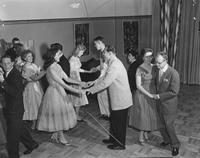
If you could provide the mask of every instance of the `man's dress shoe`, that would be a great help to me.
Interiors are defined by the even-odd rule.
[[[172,154],[171,152],[172,156],[175,156],[179,154],[179,148],[177,147],[173,147],[172,150]]]
[[[110,119],[107,115],[102,115],[98,118],[103,119],[107,121],[111,120]]]
[[[125,146],[121,146],[112,144],[113,145],[108,145],[107,148],[113,150],[125,150]]]
[[[108,139],[103,139],[102,142],[106,144],[112,144],[114,142],[112,140]]]
[[[32,153],[33,150],[37,148],[38,148],[39,144],[36,143],[31,149],[27,149],[27,150],[23,152],[25,156],[26,155]]]
[[[166,142],[163,142],[161,143],[160,144],[161,147],[165,147],[170,144]]]

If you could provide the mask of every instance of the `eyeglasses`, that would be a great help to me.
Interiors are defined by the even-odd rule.
[[[163,62],[156,62],[157,65],[161,65],[162,63],[166,61],[166,60],[161,61]]]
[[[146,58],[153,58],[152,54],[151,56],[143,56]]]

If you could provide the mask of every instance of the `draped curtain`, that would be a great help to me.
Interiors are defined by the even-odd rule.
[[[152,49],[155,51],[153,52],[157,52],[161,50],[160,47],[160,42],[161,38],[160,31],[160,5],[159,0],[153,0],[152,15],[152,38],[151,42],[153,43],[151,43]]]
[[[176,61],[176,69],[179,71],[182,83],[191,84],[200,84],[200,32],[199,28],[200,14],[200,1],[198,0],[183,0],[183,5],[181,23],[180,35],[180,39]]]
[[[160,0],[160,32],[161,36],[160,45],[161,50],[168,52],[168,53],[169,60],[168,61],[170,65],[174,67],[175,66],[175,62],[177,51],[179,37],[181,17],[182,0]]]
[[[200,40],[200,31],[198,31],[200,16],[200,0],[153,0],[152,25],[152,47],[155,52],[159,51],[164,50],[168,53],[169,59],[169,64],[177,69],[180,75],[181,81],[182,83],[193,84],[200,84],[200,46],[199,48]]]

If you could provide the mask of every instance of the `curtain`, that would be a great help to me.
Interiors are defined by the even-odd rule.
[[[152,42],[151,44],[152,48],[155,53],[161,50],[160,47],[160,43],[161,37],[159,29],[160,31],[160,4],[159,0],[153,0],[152,19],[152,38],[151,42]]]
[[[200,34],[200,30],[198,30],[199,26],[200,14],[200,5],[199,0],[183,0],[183,4],[181,21],[180,38],[179,42],[178,53],[176,59],[176,63],[175,67],[178,71],[180,75],[181,81],[182,83],[191,84],[200,84]]]
[[[168,63],[172,66],[174,67],[175,65],[175,61],[177,53],[177,51],[180,29],[181,16],[182,0],[160,0],[160,33],[161,37],[160,44],[160,49],[166,51],[168,54]]]
[[[179,72],[182,83],[191,84],[200,84],[200,32],[199,28],[200,22],[200,0],[153,0],[152,25],[152,47],[155,52],[163,50],[167,51],[169,58],[169,64],[174,67]]]

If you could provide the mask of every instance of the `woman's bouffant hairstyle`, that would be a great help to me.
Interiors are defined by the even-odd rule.
[[[55,59],[54,58],[58,50],[54,48],[55,49],[51,48],[49,49],[48,49],[46,54],[44,56],[44,61],[45,59],[44,66],[44,70],[46,70],[49,66],[55,62]]]
[[[143,58],[147,52],[152,52],[153,54],[153,50],[150,48],[144,48],[142,49],[140,54],[141,58]]]
[[[86,49],[86,47],[82,44],[78,44],[75,48],[73,52],[74,57],[75,56],[79,56],[78,55],[80,51],[85,51]]]
[[[28,54],[31,54],[33,58],[33,62],[32,60],[33,63],[35,59],[35,53],[34,55],[33,51],[29,50],[24,50],[21,55],[22,60],[25,61],[26,61],[26,58]]]

